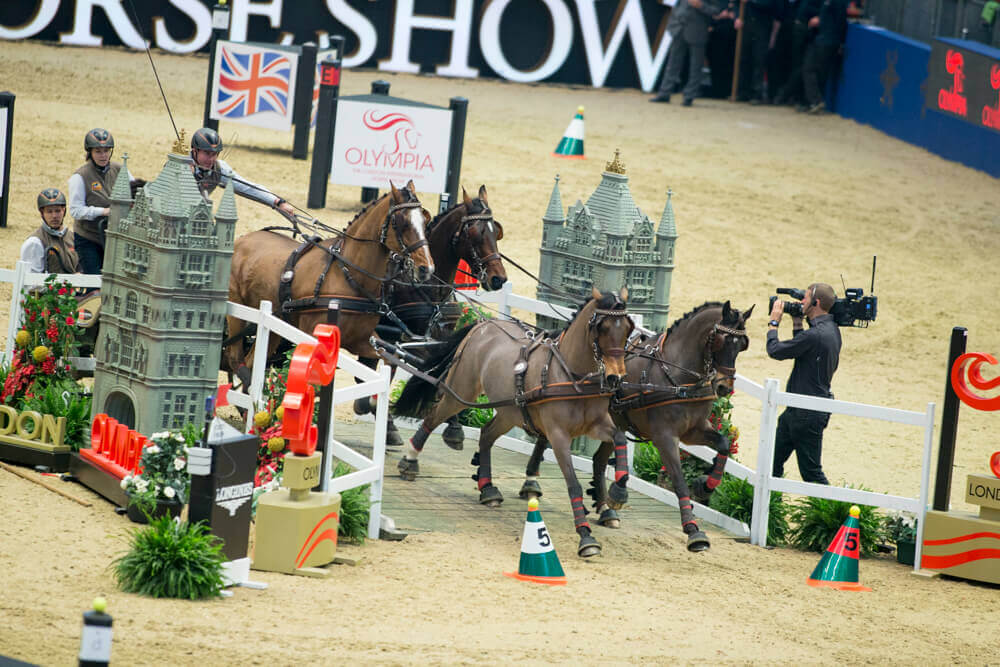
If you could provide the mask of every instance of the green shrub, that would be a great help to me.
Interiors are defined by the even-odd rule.
[[[710,507],[737,520],[751,525],[754,491],[754,486],[748,482],[725,472],[719,485],[711,496]],[[769,510],[767,544],[772,545],[785,544],[789,531],[788,515],[790,508],[780,492],[771,492]]]
[[[820,553],[826,550],[849,515],[851,503],[820,498],[807,497],[793,507],[790,516],[791,521],[794,525],[789,537],[789,543],[798,549]],[[884,542],[887,538],[883,519],[875,507],[861,505],[859,518],[860,526],[860,557],[869,557],[878,551],[877,545]]]
[[[370,507],[369,484],[341,492],[341,509],[339,519],[338,535],[344,539],[359,544],[363,544],[367,535]],[[352,468],[342,461],[337,461],[333,471],[333,477],[338,477],[353,472]]]
[[[482,428],[492,420],[494,415],[494,410],[491,408],[467,408],[458,415],[459,423],[465,426],[478,428]],[[488,403],[489,399],[484,395],[480,395],[477,400],[477,403]]]
[[[34,396],[25,399],[22,410],[35,410],[42,414],[50,414],[56,417],[65,417],[66,421],[64,441],[73,451],[77,451],[82,447],[89,444],[91,397],[83,386],[69,378],[55,376],[50,380],[39,379],[34,386]]]
[[[148,527],[134,531],[130,540],[130,551],[113,563],[114,575],[119,587],[124,591],[159,598],[199,599],[218,596],[223,587],[222,564],[226,559],[221,550],[221,540],[211,534],[203,523],[178,522],[167,515],[152,521]]]
[[[633,459],[633,466],[639,478],[654,484],[659,482],[660,470],[663,466],[658,451],[654,445],[647,441],[636,442]],[[686,481],[690,489],[698,478],[709,473],[713,464],[703,461],[695,456],[688,454],[682,450],[680,454],[682,469]],[[672,491],[673,490],[668,477],[666,481]]]

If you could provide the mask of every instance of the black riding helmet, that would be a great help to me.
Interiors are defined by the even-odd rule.
[[[218,153],[222,151],[223,145],[221,138],[215,130],[207,127],[203,127],[195,132],[191,138],[191,148],[193,152],[196,149]]]
[[[57,205],[66,206],[67,202],[64,194],[59,190],[55,188],[47,188],[39,193],[37,200],[37,207],[40,210],[47,206],[52,206]]]
[[[88,154],[91,149],[100,147],[113,149],[115,145],[114,139],[110,132],[102,128],[94,128],[87,133],[85,137],[85,150]]]

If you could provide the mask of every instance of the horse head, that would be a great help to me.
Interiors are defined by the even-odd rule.
[[[417,282],[426,282],[434,274],[434,264],[424,232],[427,223],[430,219],[430,215],[421,205],[415,193],[414,183],[411,179],[404,188],[398,189],[390,182],[391,191],[390,195],[389,210],[381,232],[381,242],[394,254],[401,258]],[[390,227],[394,233],[388,234]]]
[[[737,309],[732,308],[728,300],[723,305],[721,319],[713,328],[706,346],[710,350],[711,360],[711,368],[715,370],[716,374],[713,380],[713,387],[718,397],[730,396],[734,392],[735,364],[737,355],[748,348],[749,341],[745,324],[747,319],[751,316],[754,306],[742,313]]]
[[[463,186],[462,190],[465,213],[451,240],[456,255],[468,264],[484,290],[491,291],[499,290],[508,279],[502,262],[497,243],[503,236],[503,227],[495,220],[489,207],[485,185],[481,185],[477,198],[471,199]]]
[[[625,345],[634,328],[634,324],[628,316],[626,304],[628,293],[627,288],[622,288],[618,295],[609,292],[604,294],[592,287],[592,299],[587,305],[593,304],[587,326],[593,351],[594,359],[603,373],[603,381],[612,389],[617,389],[626,375],[625,356]]]

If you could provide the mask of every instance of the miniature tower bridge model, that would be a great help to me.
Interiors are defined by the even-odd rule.
[[[237,215],[232,182],[227,186],[213,215],[212,202],[201,194],[179,138],[158,177],[131,197],[127,169],[122,169],[113,189],[104,263],[100,333],[95,352],[97,360],[94,378],[93,415],[104,413],[132,429],[145,434],[201,420],[206,400],[216,392],[236,219]]]
[[[543,220],[543,230],[537,299],[574,308],[587,298],[593,286],[606,290],[616,290],[625,285],[629,293],[629,312],[642,314],[645,328],[660,329],[666,328],[669,309],[669,296],[677,235],[670,191],[657,229],[636,205],[630,191],[624,165],[617,150],[614,159],[608,163],[598,186],[585,204],[579,200],[564,213],[557,176]],[[558,320],[539,315],[537,324],[545,329],[563,326]]]

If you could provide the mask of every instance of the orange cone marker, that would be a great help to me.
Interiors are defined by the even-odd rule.
[[[554,549],[550,536],[540,515],[537,498],[532,498],[529,502],[529,510],[526,520],[523,534],[519,569],[517,573],[503,572],[505,576],[527,581],[552,585],[566,585],[566,577]]]
[[[869,591],[873,590],[859,584],[858,568],[860,543],[860,525],[859,520],[860,510],[858,506],[854,505],[850,508],[849,515],[825,552],[807,582],[810,586],[831,588],[850,591]]]

